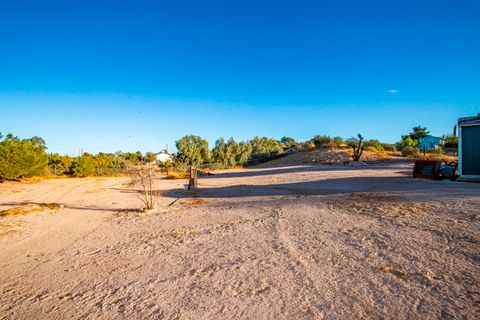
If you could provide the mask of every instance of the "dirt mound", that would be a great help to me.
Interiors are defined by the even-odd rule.
[[[346,164],[352,161],[352,150],[347,148],[321,148],[311,151],[299,152],[277,159],[259,165],[258,167],[266,167],[282,165],[297,164],[311,164],[334,165]],[[361,160],[369,162],[378,161],[383,161],[397,159],[404,159],[399,152],[381,152],[374,150],[366,150],[363,152]]]

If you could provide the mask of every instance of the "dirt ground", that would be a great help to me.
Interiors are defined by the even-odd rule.
[[[0,183],[0,319],[13,319],[291,319],[479,319],[480,313],[480,184],[411,179],[411,164],[394,163],[381,165],[355,166],[308,166],[265,168],[226,171],[200,179],[198,189],[189,193],[181,191],[183,180],[156,179],[155,186],[159,211],[147,215],[138,210],[142,205],[135,191],[126,185],[127,178],[58,179],[32,183]]]

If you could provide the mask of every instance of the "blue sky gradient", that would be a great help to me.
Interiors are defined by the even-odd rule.
[[[0,1],[0,131],[26,137],[37,135],[44,137],[51,152],[74,154],[80,147],[89,152],[110,151],[159,150],[186,134],[199,134],[212,143],[219,137],[247,139],[257,135],[278,138],[287,135],[303,141],[318,133],[348,137],[360,132],[365,136],[393,143],[417,124],[426,125],[434,135],[450,133],[458,117],[478,114],[480,110],[480,2],[474,0],[374,1],[30,1]]]

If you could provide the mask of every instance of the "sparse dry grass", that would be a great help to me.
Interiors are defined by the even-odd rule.
[[[187,174],[182,172],[169,172],[166,177],[168,179],[187,179]]]
[[[332,197],[327,202],[332,210],[338,210],[352,214],[358,214],[371,216],[379,218],[407,218],[411,216],[427,214],[435,209],[433,204],[424,202],[419,203],[408,201],[402,197],[394,195],[379,193],[353,193],[345,195]]]
[[[179,204],[187,206],[192,205],[197,205],[209,202],[205,199],[201,198],[191,198],[193,199],[183,200],[185,201],[180,201]]]
[[[91,189],[84,192],[90,194],[95,193],[99,193],[106,192],[106,188],[93,188],[95,189]]]
[[[391,274],[404,280],[406,279],[406,273],[399,268],[400,267],[395,266],[391,265],[393,266],[384,266],[379,268],[378,270],[382,272]]]
[[[0,222],[0,236],[4,236],[12,234],[16,232],[20,229],[22,223],[20,222]]]
[[[37,212],[49,211],[51,213],[61,210],[63,207],[63,205],[55,203],[50,203],[46,204],[29,204],[0,211],[0,217],[14,216],[21,215],[25,215]]]
[[[175,230],[171,232],[166,234],[168,236],[177,239],[187,238],[196,236],[198,233],[198,232],[191,230]]]

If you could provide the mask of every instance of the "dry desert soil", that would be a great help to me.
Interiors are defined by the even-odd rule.
[[[142,206],[136,191],[127,185],[128,178],[55,179],[32,183],[0,183],[0,319],[434,319],[480,319],[480,184],[414,179],[410,177],[412,166],[409,162],[362,166],[297,166],[223,171],[200,179],[198,190],[182,192],[183,180],[155,179],[155,191],[158,211],[147,215],[139,210]]]

